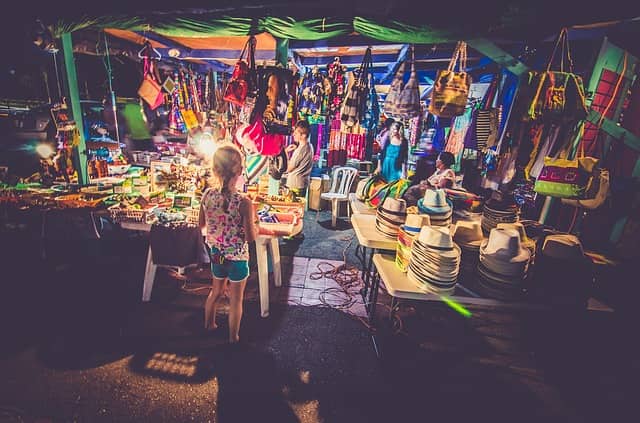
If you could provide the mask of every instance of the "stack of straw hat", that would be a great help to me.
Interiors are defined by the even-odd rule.
[[[418,200],[417,206],[420,213],[429,215],[432,226],[438,226],[449,227],[452,221],[453,208],[450,202],[447,198],[446,193],[443,189],[432,190],[428,188],[425,192],[424,197]]]
[[[478,267],[478,285],[485,294],[491,297],[505,300],[522,298],[524,294],[524,281],[527,275],[529,262],[531,255],[528,249],[522,246],[520,235],[516,229],[504,228],[493,228],[488,239],[482,242],[480,249],[480,259]]]
[[[535,282],[532,286],[535,295],[543,301],[555,304],[565,309],[569,306],[585,308],[593,285],[593,269],[590,259],[585,255],[581,242],[576,236],[569,234],[553,234],[545,237],[536,263]]]
[[[460,265],[461,250],[453,241],[449,229],[429,226],[424,226],[414,240],[407,277],[425,292],[446,295],[453,294],[459,273]]]
[[[514,223],[500,223],[496,226],[499,228],[516,229],[520,235],[521,242],[522,246],[528,249],[531,255],[530,262],[530,266],[534,262],[536,250],[536,242],[532,239],[528,237],[524,225],[520,222],[516,222]]]
[[[402,272],[407,272],[411,255],[411,251],[415,237],[420,233],[422,227],[430,224],[429,215],[408,214],[405,224],[401,226],[398,232],[398,235],[396,251],[396,264]]]
[[[479,220],[473,221],[467,221],[461,220],[457,222],[453,231],[453,240],[461,249],[462,254],[461,259],[461,271],[469,276],[476,272],[479,262],[479,250],[482,243],[485,239]]]
[[[376,229],[386,237],[395,239],[397,237],[399,228],[405,221],[407,216],[406,209],[406,205],[405,200],[393,198],[386,198],[383,204],[378,207],[376,214]]]
[[[508,199],[499,201],[492,198],[485,203],[482,214],[481,222],[483,231],[487,234],[493,229],[496,228],[499,223],[516,223],[519,219],[519,211],[515,201],[511,201]]]

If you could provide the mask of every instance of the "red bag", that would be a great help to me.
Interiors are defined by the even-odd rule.
[[[144,78],[138,90],[138,95],[149,104],[151,110],[154,110],[164,103],[164,97],[161,86],[155,79],[153,67],[153,63],[150,59],[146,59],[144,65]]]
[[[254,56],[256,40],[254,36],[251,36],[242,51],[240,58],[236,64],[230,80],[226,88],[223,99],[238,106],[243,106],[250,90],[255,89],[255,83],[251,83],[255,76],[255,63]],[[244,54],[249,49],[248,60],[249,64],[243,60]]]
[[[282,150],[283,144],[284,146],[285,136],[280,134],[270,134],[268,133],[261,137],[259,141],[256,142],[256,147],[259,153],[266,156],[277,156]]]

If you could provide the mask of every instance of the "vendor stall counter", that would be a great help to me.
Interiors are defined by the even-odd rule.
[[[276,287],[282,286],[282,279],[279,246],[279,237],[283,235],[275,233],[269,229],[265,230],[261,226],[259,235],[256,241],[256,253],[258,269],[258,277],[261,313],[261,317],[268,317],[269,313],[269,281],[268,258],[271,257],[271,261],[274,278],[274,283]],[[198,265],[199,259],[194,254],[193,263],[165,264],[155,263],[152,245],[150,241],[147,257],[143,287],[142,301],[146,302],[150,300],[156,273],[158,267],[164,267],[175,269],[179,275],[183,275],[187,269]],[[120,224],[123,229],[143,231],[150,232],[153,225],[144,223],[122,222]],[[296,235],[302,231],[303,225],[302,218],[296,224],[291,234]],[[200,229],[194,226],[192,230],[197,231],[199,236]],[[204,252],[206,253],[204,242],[202,246]]]

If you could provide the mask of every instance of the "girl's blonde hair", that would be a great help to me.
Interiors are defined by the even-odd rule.
[[[212,186],[218,189],[227,197],[230,193],[229,185],[234,178],[242,174],[243,170],[243,157],[239,149],[231,144],[220,146],[214,153],[212,161]],[[225,200],[225,211],[228,205],[228,200]]]

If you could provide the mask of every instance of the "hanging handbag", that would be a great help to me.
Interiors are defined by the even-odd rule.
[[[419,83],[417,77],[415,65],[414,49],[412,45],[411,55],[412,53],[411,74],[407,83],[403,88],[396,100],[396,103],[394,109],[395,116],[402,119],[410,119],[420,115],[420,98]]]
[[[534,185],[534,190],[539,194],[560,198],[567,198],[576,199],[583,198],[590,180],[599,161],[597,158],[589,157],[584,157],[584,147],[582,141],[582,131],[577,135],[580,139],[580,145],[578,156],[572,160],[566,159],[567,154],[566,150],[561,152],[558,158],[544,157],[544,166]]]
[[[252,63],[248,63],[243,60],[245,52],[249,52],[248,57],[249,62],[253,62],[250,51],[253,45],[254,50],[256,41],[254,36],[250,36],[242,51],[239,59],[235,66],[230,80],[225,90],[224,100],[236,105],[239,106],[243,105],[250,91],[255,87],[251,81],[252,77],[251,72],[255,67]]]
[[[153,63],[151,59],[145,58],[143,63],[144,71],[144,75],[143,80],[138,90],[138,94],[149,106],[151,110],[154,110],[164,103],[164,96],[162,92],[162,88],[154,76]]]
[[[387,116],[392,117],[396,115],[396,110],[395,108],[398,100],[403,89],[404,78],[406,63],[404,60],[400,65],[389,88],[384,104],[384,111]]]
[[[567,31],[564,27],[559,35],[545,72],[530,72],[529,77],[530,85],[537,85],[534,96],[530,104],[527,115],[529,120],[537,120],[542,118],[561,119],[565,121],[577,121],[585,118],[588,113],[586,105],[583,81],[581,77],[573,73],[573,63],[570,53]],[[552,71],[551,68],[557,51],[560,44],[562,44],[562,50],[560,64],[560,71]],[[568,72],[565,72],[564,62],[566,57],[568,64]]]
[[[350,86],[341,109],[341,120],[346,128],[352,128],[358,124],[362,116],[361,115],[368,93],[368,86],[369,74],[372,64],[371,48],[367,48],[357,75],[354,73],[354,78],[350,82]]]
[[[471,83],[471,76],[465,72],[467,60],[467,46],[465,42],[459,41],[457,45],[447,70],[439,71],[433,86],[429,108],[429,112],[440,117],[454,117],[463,114],[468,100],[469,91]],[[460,72],[454,70],[459,58]]]

